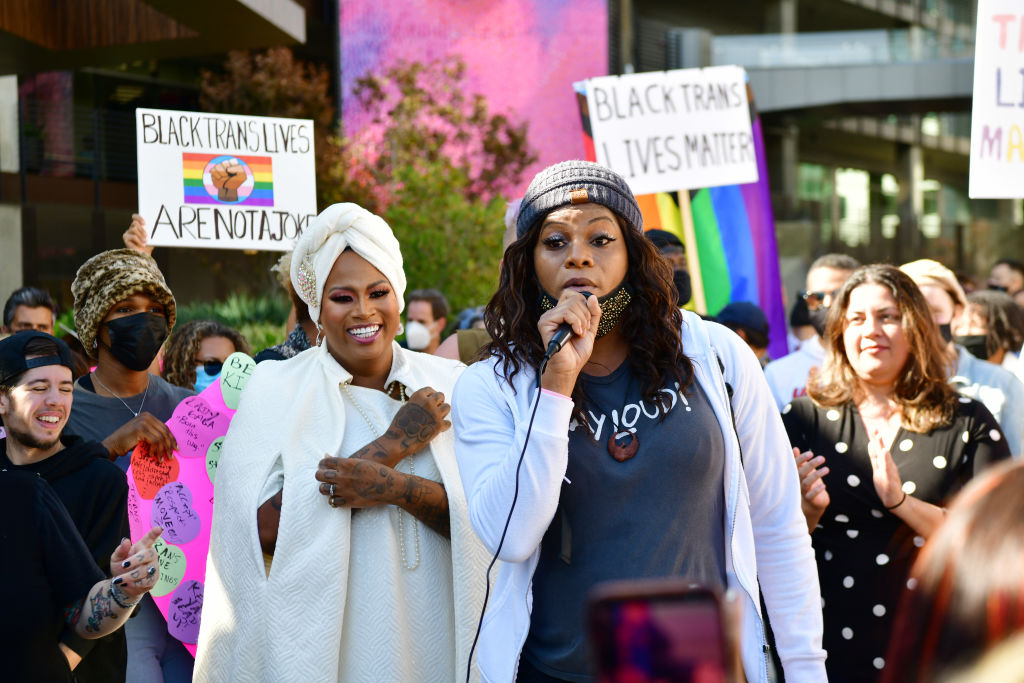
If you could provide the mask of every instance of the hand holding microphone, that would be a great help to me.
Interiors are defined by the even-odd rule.
[[[547,351],[546,355],[547,365],[541,377],[542,388],[570,396],[578,375],[591,356],[601,311],[596,297],[589,292],[578,292],[568,288],[562,294],[557,305],[542,315],[538,322],[538,329]]]

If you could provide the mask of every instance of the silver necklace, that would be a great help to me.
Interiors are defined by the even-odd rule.
[[[420,565],[420,548],[418,528],[418,523],[414,515],[410,515],[413,525],[415,560],[411,566],[408,562],[405,543],[404,520],[405,515],[409,514],[400,507],[396,506],[398,514],[398,531],[402,565],[408,571],[414,570]],[[349,400],[359,413],[375,438],[380,438],[381,434],[375,427],[362,407],[355,399],[346,382],[340,385]],[[408,400],[404,385],[399,384],[399,394],[403,404]],[[403,461],[409,463],[409,476],[415,476],[414,464],[410,456]],[[395,470],[400,471],[397,464]]]
[[[150,385],[149,376],[147,373],[147,384],[138,411],[133,410],[122,398],[115,393],[100,380],[94,371],[92,374],[93,379],[103,388],[114,397],[118,399],[124,406],[124,407],[136,417],[141,413],[146,399],[148,395],[148,389]]]

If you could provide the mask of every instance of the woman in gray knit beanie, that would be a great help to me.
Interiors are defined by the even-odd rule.
[[[480,632],[478,655],[482,678],[495,682],[593,680],[595,662],[587,656],[584,617],[588,592],[600,582],[661,577],[685,578],[719,592],[735,589],[743,616],[738,637],[746,679],[766,682],[768,666],[760,599],[763,588],[788,681],[825,681],[818,582],[788,440],[757,360],[734,332],[678,308],[669,264],[643,235],[641,210],[625,179],[596,163],[568,160],[541,171],[528,187],[519,212],[516,241],[505,251],[498,289],[484,312],[491,339],[486,359],[467,368],[457,384],[451,405],[457,457],[475,531],[502,563]],[[560,328],[572,330],[563,347],[553,341]],[[597,651],[614,658],[617,648],[597,644]],[[654,677],[669,676],[667,671],[648,671]]]

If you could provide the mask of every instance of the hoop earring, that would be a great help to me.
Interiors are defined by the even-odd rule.
[[[322,329],[318,324],[317,329],[317,336],[315,344],[317,347],[321,346],[325,337]]]
[[[405,332],[404,324],[400,321],[399,325],[397,329],[396,335],[399,336],[403,335]]]

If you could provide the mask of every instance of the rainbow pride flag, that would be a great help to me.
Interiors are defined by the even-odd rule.
[[[686,307],[702,314],[715,315],[728,303],[742,301],[755,303],[765,312],[770,328],[769,354],[773,359],[787,355],[785,302],[783,297],[762,127],[749,86],[748,95],[759,180],[754,183],[636,196],[644,218],[644,230],[661,229],[675,233],[685,245],[694,296]],[[576,91],[583,125],[586,156],[590,160],[597,160],[585,106],[586,94]]]
[[[269,207],[274,205],[272,158],[268,156],[257,156],[219,155],[207,153],[194,153],[182,152],[184,203],[256,207],[254,206]],[[212,175],[212,170],[219,164],[226,161],[233,166],[241,166],[246,178],[236,189],[238,198],[234,201],[221,200],[218,195],[219,191]]]

